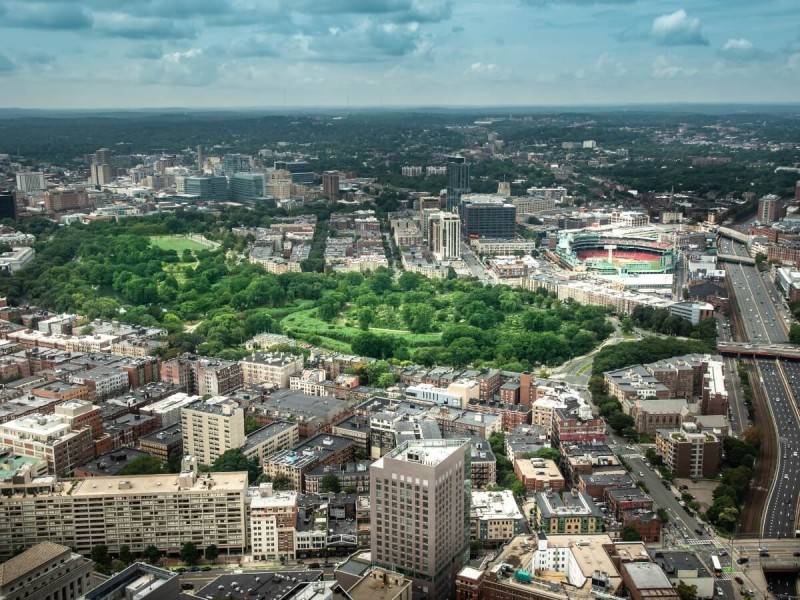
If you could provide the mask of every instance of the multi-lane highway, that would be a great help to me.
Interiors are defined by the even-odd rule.
[[[762,495],[769,486],[761,526],[761,535],[766,538],[793,537],[797,526],[797,509],[800,498],[800,408],[798,401],[800,386],[800,364],[791,360],[758,357],[755,362],[759,379],[759,387],[765,394],[774,432],[767,431],[767,424],[761,424],[765,434],[774,434],[777,444],[769,443],[770,453],[777,463],[776,473],[770,482],[761,477]],[[739,322],[746,341],[758,345],[780,344],[788,342],[785,309],[773,284],[753,266],[726,263],[725,267],[728,275],[731,294],[735,299],[739,314]],[[744,257],[747,252],[744,244],[725,238],[719,238],[720,253]],[[728,341],[733,335],[725,335],[720,339]],[[770,468],[766,463],[760,468]]]
[[[800,364],[793,362],[758,359],[757,363],[770,403],[778,437],[779,456],[777,477],[770,493],[763,526],[763,537],[793,537],[797,527],[796,522],[797,503],[800,491],[800,414],[797,391],[800,387]]]

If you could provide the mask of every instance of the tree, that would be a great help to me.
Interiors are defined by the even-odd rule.
[[[135,559],[135,558],[130,549],[129,545],[121,545],[119,555],[119,560],[126,565],[131,564]]]
[[[641,536],[637,529],[633,525],[629,524],[623,527],[620,531],[620,539],[625,542],[641,541]]]
[[[236,448],[225,452],[217,458],[211,466],[211,471],[220,472],[227,472],[246,471],[248,474],[248,481],[253,482],[259,477],[261,471],[257,457],[248,458],[244,454],[241,449]]]
[[[364,307],[359,309],[357,314],[358,316],[359,325],[360,329],[367,331],[374,320],[375,316],[374,311],[368,307]]]
[[[683,581],[679,581],[675,588],[676,592],[681,600],[697,600],[697,585],[686,585]]]
[[[659,508],[657,512],[657,514],[662,524],[665,524],[669,522],[670,518],[668,513],[665,509],[661,508]]]
[[[341,490],[341,483],[339,479],[335,473],[328,473],[322,478],[320,486],[320,491],[324,493],[328,492],[339,493]]]
[[[193,542],[187,542],[182,545],[179,554],[181,561],[188,565],[193,565],[199,560],[200,556],[200,552],[196,546]]]
[[[101,567],[107,569],[110,567],[111,561],[107,546],[103,544],[99,544],[92,547],[91,552],[91,560]]]
[[[160,559],[162,555],[161,551],[157,547],[153,545],[149,545],[144,548],[142,555],[142,558],[147,562],[151,564],[156,564]]]
[[[159,474],[163,473],[163,466],[162,462],[152,456],[140,456],[135,458],[119,471],[118,475],[122,476],[135,475],[146,475]]]
[[[169,454],[166,466],[166,471],[170,473],[179,473],[181,469],[182,465],[182,460],[183,456],[181,451],[174,450]]]
[[[272,481],[274,491],[280,491],[289,490],[291,486],[291,482],[287,475],[277,475]]]
[[[212,561],[210,562],[215,562],[218,557],[220,553],[219,548],[215,544],[211,544],[205,548],[204,554],[206,559]]]
[[[262,427],[261,423],[256,418],[251,415],[245,417],[244,421],[245,435],[249,435]]]
[[[557,462],[560,460],[561,456],[560,452],[556,449],[552,448],[541,448],[533,455],[537,458],[546,459],[552,460]]]

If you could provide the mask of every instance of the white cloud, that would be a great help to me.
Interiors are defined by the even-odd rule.
[[[651,29],[652,38],[660,45],[670,46],[691,45],[709,45],[709,41],[702,32],[700,19],[694,17],[690,17],[684,9],[680,9],[672,13],[662,15],[654,19]]]
[[[652,64],[652,77],[658,79],[669,79],[689,77],[696,75],[698,70],[694,68],[687,68],[673,64],[670,57],[663,55],[659,55]]]
[[[727,40],[719,52],[725,64],[742,66],[755,62],[765,60],[771,58],[770,54],[759,49],[749,40],[742,38],[734,39],[732,38]]]

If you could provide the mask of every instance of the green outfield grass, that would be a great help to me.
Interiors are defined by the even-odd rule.
[[[153,236],[149,238],[152,245],[167,250],[174,250],[180,255],[186,248],[195,252],[202,250],[211,250],[209,246],[182,236]]]

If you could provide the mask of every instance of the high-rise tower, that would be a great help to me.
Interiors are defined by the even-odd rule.
[[[371,557],[376,564],[399,572],[413,579],[414,592],[437,600],[455,597],[455,576],[469,557],[470,475],[470,441],[466,439],[409,440],[370,465],[371,520],[373,531],[371,542]]]
[[[457,212],[459,207],[459,201],[462,194],[469,193],[469,164],[465,162],[465,157],[458,155],[446,157],[447,165],[446,164],[447,175],[447,188],[446,209],[451,212]]]

